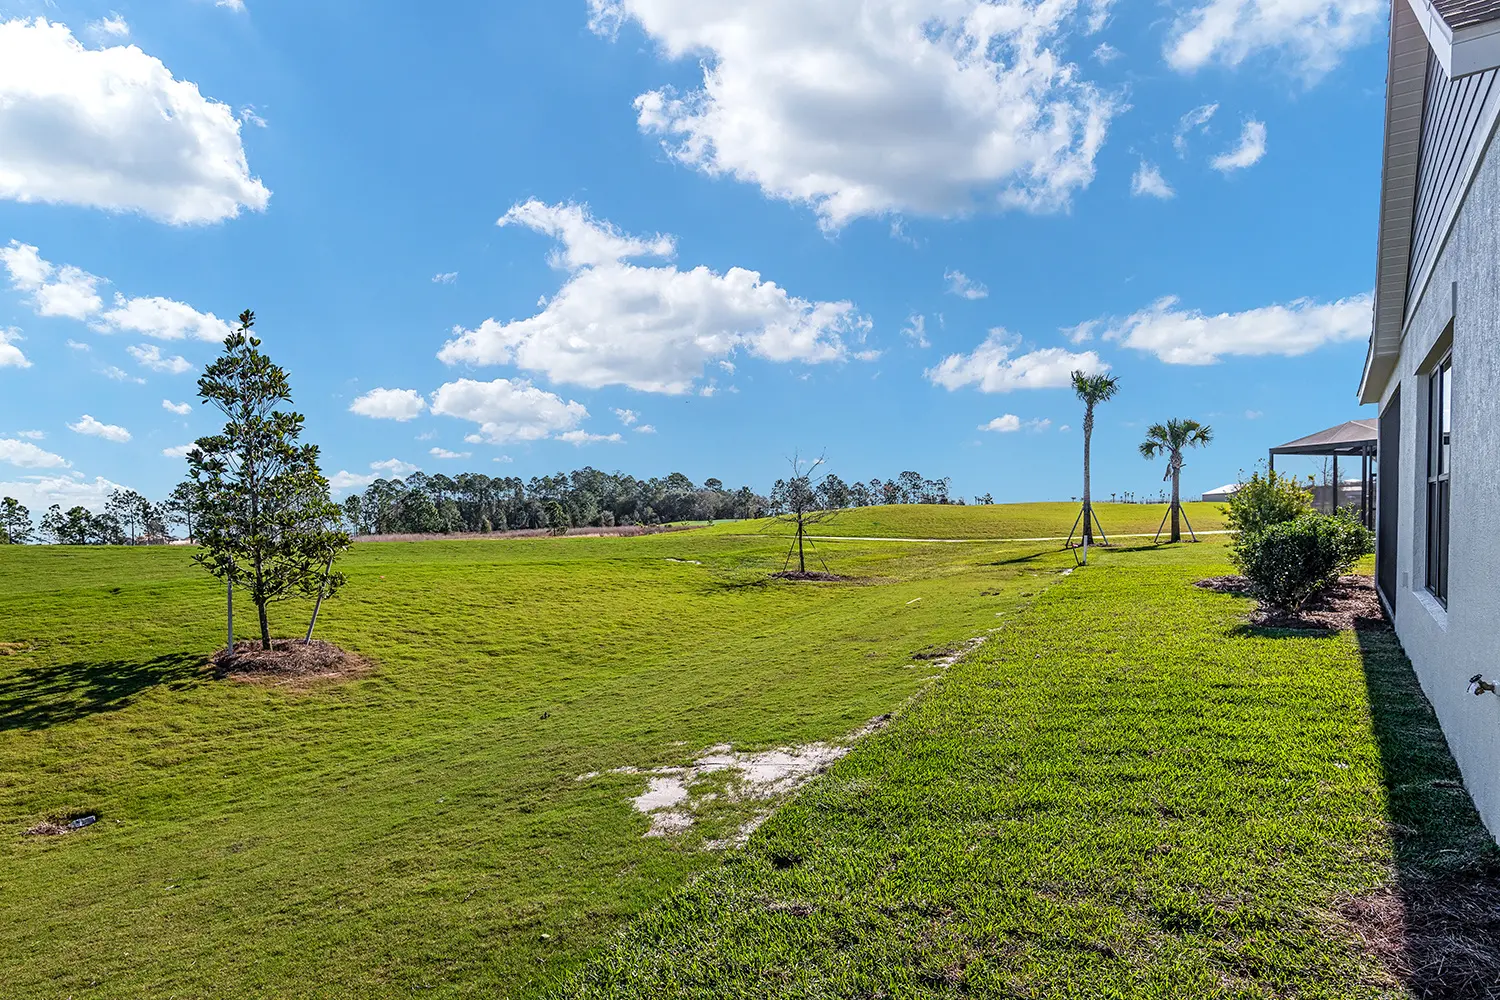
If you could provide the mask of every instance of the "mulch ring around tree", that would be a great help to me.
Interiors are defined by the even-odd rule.
[[[822,572],[813,572],[786,571],[771,574],[772,579],[800,582],[846,582],[853,578]]]
[[[237,642],[232,651],[221,649],[212,658],[212,666],[216,676],[235,680],[279,686],[298,686],[314,682],[352,679],[366,675],[374,669],[371,662],[334,644],[315,639],[308,644],[299,639],[272,639],[272,649],[264,651],[259,640]]]
[[[1391,627],[1370,577],[1353,575],[1341,577],[1333,586],[1311,599],[1299,612],[1285,612],[1267,608],[1263,605],[1250,616],[1250,625],[1260,628],[1341,631],[1389,631]],[[1219,593],[1253,597],[1248,580],[1239,575],[1201,580],[1196,583],[1197,587]]]

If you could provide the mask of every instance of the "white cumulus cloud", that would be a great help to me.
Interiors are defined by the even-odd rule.
[[[639,26],[669,59],[701,63],[702,86],[684,93],[667,86],[640,95],[635,103],[639,128],[660,135],[670,156],[711,176],[726,175],[757,186],[769,197],[812,205],[826,227],[837,228],[855,218],[900,212],[951,217],[987,203],[1042,212],[1061,209],[1095,177],[1094,161],[1118,104],[1086,80],[1058,51],[1070,32],[1104,25],[1109,4],[1069,0],[719,0],[589,0],[594,30],[612,36],[627,21]]]
[[[354,400],[348,409],[355,414],[377,419],[387,419],[404,422],[414,419],[424,411],[426,404],[422,397],[416,390],[376,388]]]
[[[23,339],[19,330],[12,328],[0,328],[0,368],[9,367],[27,368],[31,367],[31,363],[16,344]]]
[[[70,430],[83,435],[99,437],[117,443],[125,443],[131,441],[131,434],[125,428],[115,425],[105,424],[88,414],[84,414],[77,423],[71,423],[67,425]]]
[[[88,23],[87,28],[96,35],[120,39],[128,37],[131,32],[130,26],[122,15],[113,12],[108,16]]]
[[[133,211],[173,224],[212,223],[237,216],[242,208],[265,210],[271,192],[250,174],[237,119],[229,106],[203,97],[195,83],[179,79],[160,61],[131,44],[89,50],[64,25],[38,18],[0,22],[0,198],[18,201],[70,204],[116,211]]]
[[[1071,384],[1071,373],[1077,369],[1092,374],[1107,372],[1110,368],[1094,351],[1075,353],[1059,348],[1044,348],[1017,355],[1022,340],[999,327],[990,332],[985,341],[971,353],[951,355],[924,374],[932,382],[951,391],[973,385],[987,393],[1002,393],[1022,389],[1041,389],[1065,387]]]
[[[467,459],[472,456],[472,452],[455,452],[439,447],[434,447],[428,452],[432,457],[442,460],[456,460]]]
[[[59,266],[41,257],[38,247],[12,240],[7,247],[0,248],[0,265],[6,267],[12,288],[27,294],[34,310],[41,316],[64,317],[88,322],[99,332],[131,332],[158,339],[173,340],[189,338],[221,343],[230,333],[230,326],[211,313],[202,313],[183,303],[160,297],[127,298],[116,293],[113,308],[106,311],[97,286],[109,282],[72,265]],[[69,341],[69,346],[87,350],[86,346]]]
[[[1194,134],[1204,132],[1219,108],[1218,103],[1210,103],[1193,108],[1182,116],[1174,133],[1173,140],[1174,147],[1180,156],[1186,156],[1190,137]]]
[[[12,240],[8,246],[0,249],[0,262],[8,271],[12,288],[27,294],[35,311],[43,317],[60,317],[85,320],[102,310],[102,301],[96,289],[101,279],[78,268],[70,266],[59,267],[41,258],[38,247]]]
[[[1372,39],[1391,9],[1387,0],[1205,0],[1177,17],[1164,50],[1168,64],[1179,71],[1190,72],[1213,62],[1232,67],[1261,52],[1279,53],[1300,74],[1312,80],[1336,67],[1343,53]]]
[[[194,444],[184,444],[177,446],[170,447],[162,449],[162,456],[170,458],[184,458],[194,450],[197,446]]]
[[[1267,129],[1264,123],[1250,119],[1244,124],[1241,136],[1235,148],[1213,159],[1211,163],[1214,169],[1227,173],[1252,166],[1261,160],[1266,152]]]
[[[1178,298],[1169,296],[1111,326],[1106,336],[1134,349],[1154,353],[1162,361],[1170,364],[1201,365],[1214,364],[1226,356],[1302,356],[1328,344],[1356,342],[1367,339],[1371,332],[1373,297],[1367,293],[1324,304],[1308,298],[1232,313],[1213,315],[1181,308]]]
[[[127,348],[127,352],[141,365],[153,371],[170,374],[181,374],[195,370],[195,366],[180,356],[165,356],[157,345],[136,345]]]
[[[46,451],[28,441],[0,438],[0,461],[25,468],[65,468],[70,466],[69,462],[60,456]]]
[[[1050,428],[1053,422],[1047,418],[1036,418],[1024,421],[1015,414],[1006,414],[991,420],[988,424],[980,425],[978,429],[982,431],[998,433],[1015,433],[1024,430],[1035,433],[1040,433]]]
[[[557,395],[535,387],[526,381],[501,378],[487,383],[466,379],[444,384],[432,395],[432,413],[467,420],[479,425],[479,432],[468,439],[470,443],[506,444],[511,442],[540,440],[576,429],[589,415],[585,406],[575,401],[565,401]]]
[[[948,284],[948,293],[973,301],[987,298],[989,294],[988,288],[982,283],[974,281],[961,271],[953,270],[945,273],[945,280]]]
[[[102,313],[95,325],[101,332],[123,331],[163,340],[194,339],[207,342],[222,342],[231,332],[230,325],[211,313],[202,313],[183,303],[160,297],[126,298],[117,294],[114,308]]]
[[[639,419],[639,414],[630,409],[624,409],[616,408],[613,411],[622,424],[628,427],[637,423]]]
[[[536,316],[503,323],[491,318],[474,330],[459,329],[437,356],[447,364],[509,364],[546,374],[551,381],[595,388],[618,384],[649,392],[688,394],[708,363],[726,359],[739,348],[768,361],[815,363],[846,359],[845,334],[863,335],[869,324],[849,302],[812,302],[793,296],[756,272],[736,267],[721,275],[701,266],[685,272],[673,266],[647,267],[627,263],[625,257],[669,254],[674,248],[670,237],[633,238],[592,217],[584,207],[529,202],[514,208],[500,221],[502,225],[526,225],[563,242],[551,259],[569,272],[565,283]]]
[[[623,439],[622,435],[618,433],[603,435],[590,433],[582,429],[578,429],[558,435],[557,440],[572,444],[580,447],[586,444],[597,443],[621,443]]]
[[[169,400],[163,400],[162,404],[163,408],[177,415],[184,416],[191,414],[192,410],[192,406],[187,403],[174,403]]]
[[[1156,165],[1142,160],[1132,179],[1132,195],[1139,197],[1145,196],[1161,199],[1172,199],[1175,195],[1175,191],[1165,179]]]

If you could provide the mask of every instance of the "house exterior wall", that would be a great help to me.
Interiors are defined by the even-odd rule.
[[[1491,485],[1500,461],[1500,368],[1500,151],[1487,147],[1451,234],[1439,253],[1430,279],[1410,307],[1397,369],[1383,391],[1382,414],[1400,386],[1401,438],[1395,623],[1400,639],[1438,716],[1471,795],[1490,831],[1500,837],[1500,697],[1468,695],[1468,679],[1476,673],[1500,681],[1500,492]],[[1445,610],[1426,591],[1426,486],[1429,393],[1425,367],[1449,326],[1452,319],[1453,401],[1449,607]]]
[[[1434,55],[1428,59],[1426,95],[1424,99],[1420,160],[1417,181],[1408,283],[1408,320],[1419,283],[1439,248],[1444,228],[1451,215],[1453,206],[1462,194],[1461,186],[1478,144],[1484,141],[1483,124],[1489,120],[1500,95],[1496,69],[1455,80],[1449,79]]]

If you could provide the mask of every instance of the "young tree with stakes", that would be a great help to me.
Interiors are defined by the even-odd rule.
[[[796,533],[794,547],[799,563],[798,576],[807,575],[805,550],[808,528],[832,516],[836,511],[828,509],[821,498],[825,491],[819,490],[827,476],[816,474],[826,463],[826,456],[821,456],[805,468],[799,454],[791,457],[792,478],[782,484],[782,499],[784,513],[775,520],[794,525]],[[786,558],[789,563],[792,549]],[[826,562],[823,569],[828,570]]]
[[[200,378],[198,395],[228,418],[221,434],[199,439],[187,462],[199,498],[197,527],[201,549],[194,560],[227,584],[230,644],[233,648],[233,590],[246,590],[257,612],[262,649],[273,648],[267,609],[271,603],[298,595],[318,599],[305,642],[309,641],[323,599],[334,595],[346,579],[332,570],[335,559],[353,543],[340,526],[341,512],[330,500],[328,483],[319,470],[317,446],[298,443],[304,425],[303,415],[274,408],[291,400],[288,375],[260,350],[261,341],[252,335],[255,315],[247,310],[225,343],[223,353]]]
[[[1083,423],[1084,453],[1084,471],[1083,510],[1081,516],[1084,545],[1094,544],[1093,529],[1097,519],[1093,511],[1091,495],[1091,441],[1095,423],[1095,410],[1098,405],[1112,399],[1119,391],[1119,378],[1102,374],[1090,375],[1079,369],[1071,374],[1072,385],[1077,396],[1085,405],[1085,415]]]
[[[1181,522],[1183,515],[1180,498],[1180,476],[1184,465],[1183,452],[1186,448],[1207,446],[1213,439],[1212,428],[1192,420],[1171,419],[1165,424],[1155,424],[1148,429],[1146,440],[1140,446],[1140,453],[1148,460],[1153,460],[1160,454],[1168,455],[1168,466],[1164,479],[1169,479],[1172,485],[1169,515],[1171,522],[1170,542],[1177,543],[1181,541]]]

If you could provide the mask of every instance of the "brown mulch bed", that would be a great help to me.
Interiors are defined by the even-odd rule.
[[[1329,589],[1316,596],[1298,612],[1290,613],[1261,607],[1250,615],[1250,625],[1260,628],[1338,631],[1389,631],[1391,627],[1370,577],[1356,575],[1343,577]],[[1244,577],[1231,576],[1205,579],[1195,585],[1212,592],[1252,597],[1249,583]]]
[[[821,572],[805,572],[790,571],[771,574],[772,579],[802,582],[843,582],[852,578]]]
[[[351,679],[368,674],[374,667],[369,661],[328,642],[315,639],[307,645],[302,640],[272,639],[272,650],[263,650],[258,640],[237,642],[232,652],[220,649],[212,658],[212,665],[217,676],[244,681],[273,684],[297,684],[315,681]]]

